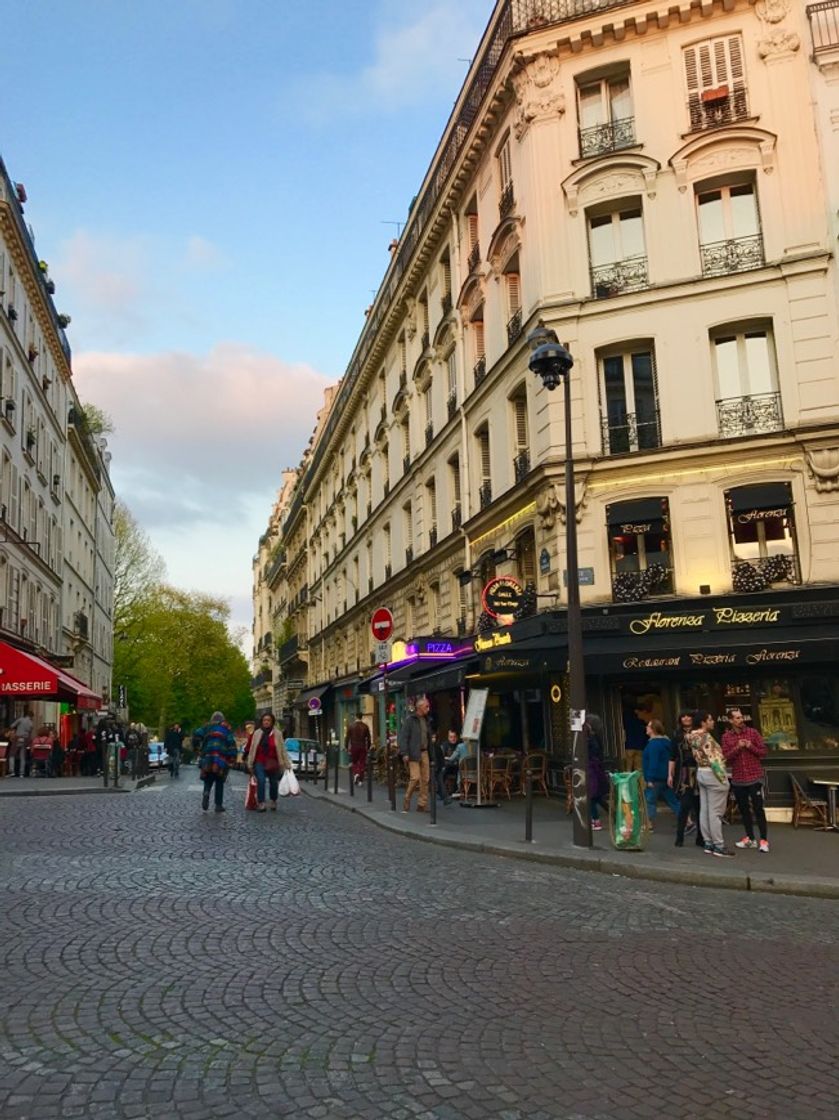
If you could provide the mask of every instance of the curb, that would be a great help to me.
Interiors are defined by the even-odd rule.
[[[818,878],[804,879],[789,875],[753,874],[722,875],[709,870],[671,869],[665,866],[625,863],[611,855],[549,853],[468,839],[458,839],[431,834],[421,834],[409,828],[402,828],[395,822],[370,816],[351,804],[336,802],[301,787],[311,800],[323,802],[352,813],[381,829],[416,841],[531,862],[630,878],[717,889],[750,891],[839,900],[839,880]]]
[[[20,790],[10,789],[0,789],[0,798],[50,797],[59,796],[78,796],[131,793],[152,784],[156,781],[157,774],[151,774],[137,780],[133,788],[121,787],[108,787],[54,788]]]

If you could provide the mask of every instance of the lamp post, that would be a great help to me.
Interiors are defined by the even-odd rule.
[[[526,339],[532,351],[529,369],[541,379],[545,388],[552,392],[562,380],[564,388],[565,450],[565,482],[568,658],[569,686],[569,704],[572,714],[572,733],[573,841],[576,846],[592,847],[590,807],[587,786],[588,758],[587,731],[583,725],[574,730],[574,722],[578,713],[585,711],[585,682],[578,566],[573,449],[572,437],[570,372],[573,366],[573,358],[567,349],[561,345],[555,332],[545,327],[542,320]]]

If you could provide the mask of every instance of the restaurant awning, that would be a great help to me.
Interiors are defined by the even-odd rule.
[[[411,678],[411,687],[429,693],[444,691],[459,688],[464,684],[467,673],[477,668],[479,662],[475,659],[463,659],[456,663],[442,666],[438,664],[432,667],[428,667]]]
[[[5,642],[0,642],[0,696],[10,699],[46,699],[68,702],[79,708],[90,710],[99,708],[102,699],[73,675],[30,653],[19,649]]]
[[[782,509],[787,508],[791,503],[791,485],[787,482],[775,482],[737,487],[728,490],[728,495],[732,512],[742,512],[747,510]]]
[[[622,501],[611,504],[607,507],[607,519],[610,526],[619,525],[625,523],[637,523],[661,521],[664,515],[661,498],[648,498],[635,500]]]

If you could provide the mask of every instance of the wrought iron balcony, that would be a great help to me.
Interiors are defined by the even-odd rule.
[[[489,506],[492,501],[492,486],[490,481],[484,481],[479,488],[479,498],[480,508],[483,509]]]
[[[422,351],[429,349],[430,345],[430,331],[426,328],[423,332],[421,338]]]
[[[737,560],[732,563],[732,589],[739,593],[749,593],[763,591],[778,583],[787,583],[796,584],[801,583],[797,555],[774,554],[770,556],[749,560]]]
[[[501,220],[507,217],[513,210],[515,205],[514,186],[512,180],[505,185],[499,201],[499,216]]]
[[[839,0],[825,0],[821,2],[808,5],[806,10],[810,23],[813,51],[815,56],[827,51],[839,49]]]
[[[467,259],[467,269],[468,273],[473,272],[477,267],[481,259],[480,245],[476,242],[471,250]]]
[[[592,289],[595,299],[607,298],[628,292],[645,289],[648,285],[647,256],[638,256],[591,268],[591,277]]]
[[[522,481],[530,471],[530,459],[529,450],[523,449],[515,457],[513,461],[514,469],[514,478],[517,483]]]
[[[611,422],[607,416],[603,416],[602,425],[604,454],[620,454],[657,448],[661,445],[660,421],[657,409],[654,416],[640,420],[635,413],[625,413],[621,423]]]
[[[441,297],[441,309],[444,317],[448,315],[452,310],[453,302],[451,293],[448,292]]]
[[[305,640],[302,644],[298,633],[286,640],[280,647],[278,659],[281,665],[286,663],[296,658],[301,650],[305,648]]]
[[[414,557],[414,551],[412,546],[407,546],[405,550],[405,560],[406,566],[412,564]]]
[[[388,580],[392,577],[392,566],[390,562],[385,565],[385,579]]]
[[[385,479],[383,485],[383,492],[385,497],[389,496],[390,490],[390,483],[389,479]]]
[[[765,264],[762,235],[755,235],[702,245],[700,249],[703,275],[710,276],[729,274],[761,267]]]
[[[434,436],[434,430],[433,425],[430,421],[425,427],[425,441],[426,447],[430,445],[433,440]]]
[[[462,521],[462,517],[461,506],[459,502],[457,502],[452,510],[451,518],[453,531],[457,531],[461,527]]]
[[[434,548],[438,541],[438,532],[435,524],[429,530],[429,548]]]
[[[374,585],[373,577],[371,576],[367,579],[368,593],[372,593]]]
[[[447,401],[447,411],[448,419],[452,419],[457,411],[457,395],[456,391],[451,391],[448,396]]]
[[[636,144],[634,122],[633,116],[579,130],[580,154],[582,158],[600,155],[630,147]]]
[[[716,89],[706,90],[701,94],[692,95],[688,103],[690,131],[700,131],[722,127],[749,119],[748,95],[745,88],[730,89],[724,85]]]
[[[784,426],[780,392],[751,395],[734,398],[723,399],[716,402],[717,408],[719,435],[724,438],[732,438],[755,434],[782,431]]]
[[[89,638],[89,623],[88,616],[83,612],[76,612],[74,619],[74,626],[75,634],[81,639],[87,641]]]
[[[403,472],[406,473],[409,471],[411,463],[411,457],[409,453],[405,453],[402,460],[403,466]]]
[[[476,389],[486,377],[486,359],[484,355],[478,359],[473,369],[474,382]]]
[[[400,390],[404,390],[407,386],[407,371],[404,369],[400,371],[398,384]]]
[[[507,329],[508,345],[512,346],[522,333],[522,311],[520,307],[512,315],[507,324]]]

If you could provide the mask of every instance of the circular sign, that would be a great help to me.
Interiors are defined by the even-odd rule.
[[[494,618],[505,618],[512,617],[522,604],[523,594],[523,587],[518,580],[510,576],[501,576],[490,580],[482,590],[482,605],[487,614]]]
[[[321,701],[319,697],[312,697],[308,700],[307,705],[308,711],[313,714],[319,714],[321,709]]]
[[[392,613],[387,607],[380,607],[374,611],[371,620],[371,629],[373,637],[376,641],[387,641],[391,636],[393,632],[394,622]]]

